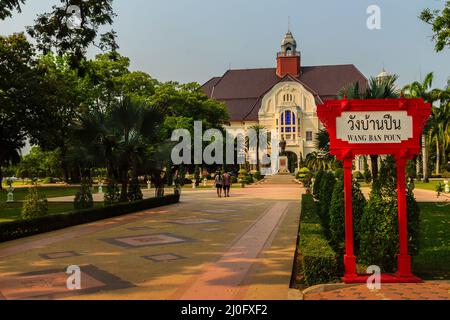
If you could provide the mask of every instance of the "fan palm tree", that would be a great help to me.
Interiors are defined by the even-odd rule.
[[[157,107],[150,107],[138,100],[128,97],[124,97],[117,102],[111,109],[103,113],[96,111],[89,113],[82,117],[74,131],[75,135],[81,143],[79,144],[90,146],[84,150],[93,154],[95,159],[99,162],[104,162],[108,171],[108,179],[113,178],[121,182],[121,192],[120,201],[127,201],[128,183],[130,178],[129,173],[131,169],[132,177],[137,178],[139,165],[144,165],[147,148],[153,144],[159,142],[158,132],[159,127],[163,120],[163,113],[161,109]]]
[[[437,101],[441,94],[439,90],[431,90],[433,82],[434,77],[434,73],[427,74],[422,82],[416,81],[404,87],[403,91],[406,96],[410,98],[423,98],[427,102],[432,104]],[[423,180],[428,182],[428,164],[427,147],[427,143],[429,140],[429,138],[427,142],[427,133],[429,129],[430,122],[428,122],[423,132],[422,139],[422,150]]]
[[[260,171],[260,133],[267,132],[267,131],[266,127],[258,124],[252,126],[248,129],[254,130],[254,131],[256,134],[256,170],[259,171]]]
[[[325,154],[318,152],[314,152],[307,155],[305,160],[306,166],[310,169],[314,171],[327,170],[331,168],[331,161],[330,157]]]

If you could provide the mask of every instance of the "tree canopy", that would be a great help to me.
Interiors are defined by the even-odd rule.
[[[420,19],[425,22],[431,25],[434,33],[433,35],[433,39],[435,42],[435,48],[437,52],[443,51],[445,47],[450,47],[450,1],[447,1],[444,8],[441,10],[432,10],[428,8],[422,11],[420,15]]]

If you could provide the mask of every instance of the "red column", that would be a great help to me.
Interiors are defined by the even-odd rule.
[[[397,183],[398,205],[398,218],[399,232],[400,252],[398,256],[398,268],[397,272],[398,276],[403,277],[412,277],[411,268],[411,258],[408,254],[408,241],[407,218],[406,188],[406,159],[398,156],[397,161]]]
[[[356,270],[356,259],[354,255],[353,234],[353,228],[352,205],[352,171],[353,165],[352,158],[346,158],[344,161],[344,188],[345,210],[345,233],[346,249],[346,253],[344,257],[345,273],[344,280],[348,281],[357,277]]]

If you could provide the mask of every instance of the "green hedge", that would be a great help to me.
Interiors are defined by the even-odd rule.
[[[338,263],[337,256],[325,238],[323,232],[317,212],[317,208],[312,195],[304,195],[302,199],[302,211],[300,231],[300,238],[299,249],[300,253],[299,266],[299,271],[303,277],[303,281],[306,285],[310,286],[323,283],[328,283],[337,280],[338,270]]]
[[[92,222],[150,209],[171,204],[178,203],[180,198],[179,195],[169,195],[164,197],[148,199],[136,202],[120,204],[112,206],[91,209],[71,212],[63,214],[53,215],[27,220],[23,220],[5,223],[0,224],[0,243],[47,232]]]

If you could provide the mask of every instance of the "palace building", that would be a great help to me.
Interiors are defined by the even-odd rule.
[[[316,133],[323,127],[317,116],[316,106],[330,99],[336,99],[339,91],[344,87],[358,81],[363,89],[367,84],[367,78],[352,64],[340,65],[304,66],[295,38],[289,30],[281,42],[281,51],[276,54],[276,68],[229,70],[222,76],[213,78],[203,85],[202,89],[208,97],[225,103],[229,112],[231,128],[245,130],[257,124],[264,126],[267,130],[275,130],[287,143],[286,152],[297,161],[315,151],[314,142]]]

